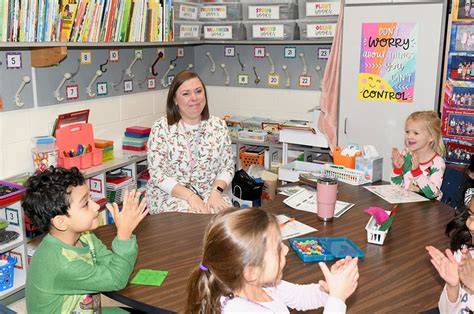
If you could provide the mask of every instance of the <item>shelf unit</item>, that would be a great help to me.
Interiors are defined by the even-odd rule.
[[[100,42],[95,43],[93,42],[89,43],[79,42],[0,42],[0,48],[17,48],[62,47],[69,47],[73,48],[80,47],[92,47],[96,48],[119,47],[131,47],[144,46],[142,47],[167,46],[192,46],[208,44],[223,45],[237,45],[241,44],[250,45],[287,45],[296,44],[300,45],[325,44],[331,44],[332,40],[323,39],[321,40],[304,40],[272,41],[268,40],[252,41],[243,40],[235,41],[213,41],[209,40],[197,41],[186,41],[164,42],[106,42],[108,43]]]
[[[0,292],[0,304],[7,305],[24,297],[24,289],[26,284],[27,260],[27,249],[25,233],[24,216],[20,201],[4,206],[0,208],[0,218],[8,221],[9,225],[6,230],[9,231],[14,231],[19,233],[19,237],[15,240],[6,244],[0,245],[0,254],[6,254],[16,258],[17,260],[14,271],[14,283],[12,288]]]

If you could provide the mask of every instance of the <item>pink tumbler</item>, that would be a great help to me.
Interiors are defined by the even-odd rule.
[[[335,209],[335,205],[337,197],[337,180],[332,178],[324,177],[320,177],[317,182],[317,206],[318,208],[317,213],[320,220],[325,221],[331,221],[333,218]]]

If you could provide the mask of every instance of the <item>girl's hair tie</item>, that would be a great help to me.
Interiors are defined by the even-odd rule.
[[[208,268],[204,266],[205,265],[201,262],[199,265],[199,268],[204,271],[207,272],[208,270]]]

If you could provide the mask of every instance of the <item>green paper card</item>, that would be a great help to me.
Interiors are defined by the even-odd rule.
[[[131,284],[146,285],[157,286],[161,286],[161,285],[168,273],[167,271],[163,271],[147,269],[140,269],[135,277],[132,279]]]

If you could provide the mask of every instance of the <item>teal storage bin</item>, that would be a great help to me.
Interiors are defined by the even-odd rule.
[[[294,251],[298,254],[299,258],[304,262],[313,262],[328,261],[345,258],[347,256],[362,258],[365,258],[365,253],[359,248],[347,237],[327,238],[307,237],[309,238],[295,238],[289,239],[290,245]],[[314,253],[315,249],[310,247],[314,245],[314,241],[317,241],[318,245],[322,248],[321,254]],[[301,242],[306,249],[300,251],[300,244]],[[309,255],[307,251],[313,251],[309,253]]]

